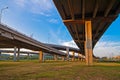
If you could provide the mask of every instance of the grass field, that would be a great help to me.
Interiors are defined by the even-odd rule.
[[[6,62],[0,61],[0,80],[120,80],[120,63],[94,63],[94,66],[86,66],[85,63],[79,62],[61,62],[63,61],[56,62],[50,61],[52,62],[38,63],[38,61],[26,61],[14,62],[10,62],[12,61]]]

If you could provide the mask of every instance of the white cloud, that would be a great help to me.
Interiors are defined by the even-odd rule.
[[[45,16],[50,16],[50,14],[52,11],[53,7],[52,0],[14,0],[15,4],[20,7],[25,9],[26,10],[33,12],[31,13],[39,14]]]
[[[55,30],[57,31],[50,29],[49,30],[48,34],[49,36],[47,37],[51,38],[49,40],[50,43],[55,43],[53,44],[58,43],[59,43],[60,39],[58,35],[60,34],[56,33],[59,31]]]
[[[23,7],[25,6],[26,0],[14,0],[14,1],[18,6]]]
[[[98,42],[94,49],[94,52],[96,56],[103,57],[105,56],[110,57],[118,55],[120,55],[120,42],[113,42],[109,41],[105,41],[103,42]]]
[[[58,20],[56,19],[50,19],[49,22],[52,23],[58,23]]]
[[[75,42],[72,40],[73,41],[63,42],[62,45],[70,47],[78,48]]]
[[[48,11],[52,8],[53,8],[51,1],[52,0],[31,0],[32,4],[36,7],[38,7],[40,10],[45,11],[43,10]]]
[[[42,15],[47,17],[52,16],[50,14],[37,10],[32,10],[33,13]]]
[[[41,22],[42,20],[34,18],[32,20],[37,22]]]
[[[110,57],[118,55],[120,55],[120,42],[116,42],[106,41],[101,41],[103,42],[98,42],[95,47],[93,51],[94,55],[100,57],[106,57],[104,56],[109,57]],[[77,47],[74,41],[72,40],[73,41],[63,42],[62,45],[72,47],[78,48]]]
[[[49,28],[49,32],[48,33],[49,33],[49,36],[48,37],[50,37],[50,43],[53,43],[53,44],[60,44],[61,45],[61,43],[62,43],[66,40],[63,39],[64,36],[66,37],[65,35],[61,34],[62,33],[62,26],[61,25],[57,27],[57,29],[54,30],[53,29]],[[62,35],[62,36],[61,35]],[[61,36],[61,37],[60,37]]]
[[[61,45],[70,47],[77,48],[78,48],[76,44],[72,39],[71,41],[65,42],[64,41]],[[78,56],[78,53],[75,53],[75,56]],[[69,52],[70,55],[72,55],[72,52]]]

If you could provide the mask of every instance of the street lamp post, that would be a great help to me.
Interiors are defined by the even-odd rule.
[[[9,8],[7,7],[3,8],[2,8],[0,12],[0,23],[1,25],[1,21],[3,9],[4,10]]]

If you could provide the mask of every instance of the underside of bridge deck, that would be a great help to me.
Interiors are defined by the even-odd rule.
[[[79,48],[80,48],[81,52],[79,52],[86,55],[86,61],[87,65],[92,65],[93,60],[92,59],[92,50],[97,42],[106,30],[110,25],[117,17],[120,12],[120,0],[53,0],[63,20],[63,21],[70,33]]]

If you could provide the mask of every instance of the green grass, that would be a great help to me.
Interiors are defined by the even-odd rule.
[[[0,61],[0,80],[120,80],[120,63],[94,63],[94,65],[92,66],[86,66],[85,63],[81,62],[65,62],[59,61],[55,62],[53,61],[49,61],[42,63],[38,63],[38,61],[34,61],[36,60],[32,61],[26,61],[14,62],[10,62],[12,61],[6,62]]]

